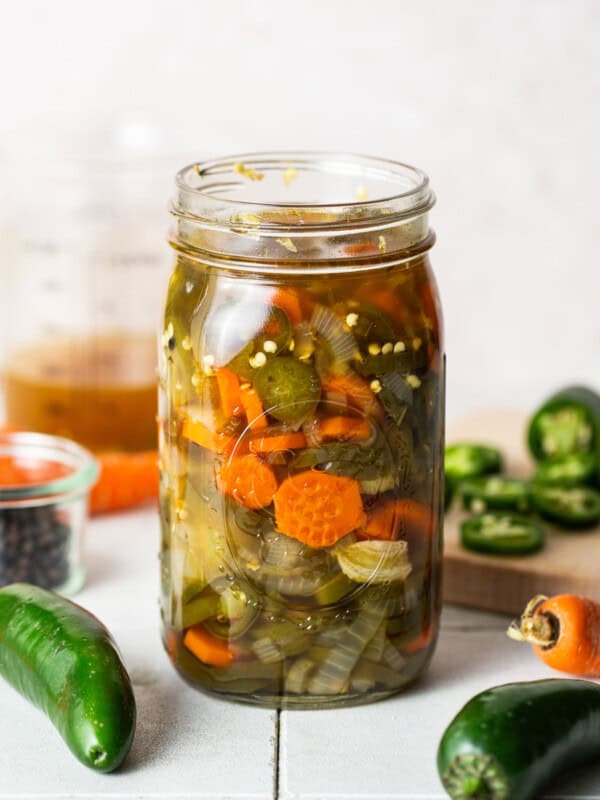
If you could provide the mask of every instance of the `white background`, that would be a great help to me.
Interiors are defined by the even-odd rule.
[[[125,0],[32,2],[3,0],[0,33],[0,149],[37,153],[29,134],[58,139],[64,148],[83,136],[92,151],[112,124],[144,120],[161,127],[163,151],[204,156],[249,150],[290,147],[347,149],[395,158],[420,166],[429,173],[439,199],[432,218],[439,238],[433,256],[445,308],[449,373],[448,408],[450,417],[481,405],[529,407],[556,386],[575,379],[599,385],[600,315],[598,188],[600,181],[600,2],[576,0],[457,0],[453,1],[333,0],[275,1]]]

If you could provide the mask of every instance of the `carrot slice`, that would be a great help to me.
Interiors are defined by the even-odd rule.
[[[356,374],[351,372],[347,372],[339,375],[333,375],[328,378],[324,387],[325,392],[330,391],[343,395],[350,406],[359,409],[369,416],[379,420],[383,418],[383,410],[370,387],[369,383]]]
[[[379,254],[380,252],[378,245],[372,242],[358,242],[343,246],[344,253],[350,256],[361,256],[375,254]]]
[[[158,495],[159,484],[158,463],[158,455],[156,451],[147,451],[138,453],[129,453],[115,452],[101,454],[97,456],[100,467],[100,473],[98,481],[91,491],[90,498],[90,510],[92,514],[97,514],[130,508],[155,499]]]
[[[355,479],[314,471],[305,471],[284,480],[274,496],[274,500],[277,530],[316,548],[330,546],[350,532],[362,526],[365,520],[360,491],[360,485]]]
[[[412,537],[427,538],[432,535],[433,525],[433,515],[430,509],[425,505],[408,498],[400,500],[390,500],[378,507],[370,514],[364,527],[356,533],[359,539],[376,539],[385,540],[406,539],[410,540]]]
[[[199,421],[186,417],[184,420],[182,430],[182,436],[200,446],[210,450],[219,454],[229,454],[233,450],[236,441],[236,437],[230,433],[213,431],[208,428]]]
[[[188,629],[184,637],[184,646],[203,663],[218,667],[228,667],[234,662],[234,653],[229,647],[226,641],[215,636],[208,631],[201,625],[197,625]]]
[[[272,469],[257,456],[253,454],[248,454],[232,460],[222,471],[220,477],[220,485],[223,491],[235,499],[238,503],[252,509],[259,509],[269,506],[278,487],[277,479]]]
[[[292,289],[280,287],[277,290],[271,301],[273,305],[283,310],[287,315],[293,326],[301,322],[304,316],[302,310],[300,300],[298,294]]]
[[[225,367],[221,367],[216,370],[216,375],[223,414],[228,418],[235,416],[241,415],[243,411],[240,394],[240,383],[236,374],[231,370]]]
[[[249,449],[251,453],[270,453],[303,448],[307,445],[305,434],[301,432],[292,432],[284,434],[264,435],[253,437],[249,442]]]
[[[436,634],[437,627],[435,622],[431,622],[424,628],[422,632],[401,649],[405,654],[414,654],[428,647],[432,642]]]
[[[240,389],[240,397],[249,426],[251,430],[259,430],[268,427],[268,422],[260,399],[255,389],[242,385]]]
[[[323,419],[318,423],[318,436],[324,442],[340,440],[347,441],[363,441],[369,438],[372,434],[372,427],[368,420],[362,418],[337,416]]]

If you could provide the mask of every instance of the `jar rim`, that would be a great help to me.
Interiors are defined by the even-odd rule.
[[[71,471],[56,478],[20,485],[0,486],[0,507],[37,505],[61,502],[83,494],[89,490],[95,482],[99,473],[99,465],[91,452],[73,441],[66,438],[39,433],[17,431],[0,434],[0,456],[28,459],[43,463],[53,462],[71,468]]]
[[[352,228],[358,225],[373,227],[396,220],[424,214],[433,206],[435,199],[425,172],[403,162],[371,156],[343,152],[306,150],[244,153],[190,164],[179,171],[175,177],[176,193],[170,209],[174,215],[199,220],[205,225],[221,227],[224,223],[245,223],[244,214],[257,214],[250,222],[262,232],[301,228],[304,232],[335,228]],[[279,220],[271,214],[278,209],[283,212]],[[235,209],[240,213],[227,217],[227,213]],[[345,196],[336,196],[342,190]]]

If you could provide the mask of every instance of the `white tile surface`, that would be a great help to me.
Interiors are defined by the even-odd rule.
[[[497,684],[557,676],[533,657],[528,648],[509,641],[504,633],[509,620],[496,615],[452,611],[446,618],[434,660],[427,677],[411,691],[379,704],[351,709],[316,712],[283,712],[281,724],[279,788],[282,800],[295,798],[360,800],[375,799],[411,800],[446,797],[437,775],[435,760],[438,742],[447,724],[464,704],[475,694]],[[558,784],[545,796],[557,798],[600,798],[600,765]]]
[[[150,800],[157,798],[210,800],[214,798],[272,798],[273,790],[276,714],[214,700],[184,685],[170,665],[159,641],[157,593],[158,520],[153,511],[109,517],[91,524],[88,537],[89,582],[76,600],[102,619],[114,634],[134,683],[138,710],[138,726],[133,749],[124,769],[110,776],[97,775],[76,762],[50,723],[7,685],[0,685],[0,799],[55,798],[75,797]]]
[[[214,700],[187,687],[174,673],[160,645],[158,633],[157,572],[158,521],[153,511],[107,517],[91,524],[88,536],[89,580],[77,600],[99,616],[113,631],[134,681],[139,715],[136,740],[125,770],[110,776],[97,775],[75,762],[46,718],[8,687],[0,684],[0,800],[60,800],[67,797],[89,800],[235,800],[246,798],[272,798],[277,771],[279,798],[412,800],[444,797],[435,769],[436,745],[447,722],[472,695],[496,683],[547,677],[552,674],[524,647],[508,641],[503,633],[509,620],[504,616],[449,607],[444,612],[440,643],[428,676],[416,688],[397,698],[370,706],[336,711],[281,713],[278,771],[274,762],[277,731],[276,714]],[[600,768],[583,771],[553,789],[552,798],[600,798]]]

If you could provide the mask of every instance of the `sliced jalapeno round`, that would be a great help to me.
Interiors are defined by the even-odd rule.
[[[471,443],[458,443],[445,448],[445,473],[451,480],[458,481],[463,479],[498,473],[502,470],[502,456],[499,450],[489,446]]]
[[[566,487],[571,487],[594,482],[598,466],[597,458],[591,453],[580,452],[554,457],[540,463],[534,476],[534,481],[539,484],[551,486]]]
[[[496,512],[473,517],[464,521],[461,526],[461,543],[465,548],[482,553],[500,555],[522,555],[538,551],[544,544],[544,531],[540,524],[526,517],[515,514]]]
[[[587,487],[575,487],[571,488],[548,486],[534,486],[532,492],[532,502],[535,509],[542,517],[564,528],[584,528],[593,526],[600,521],[600,491]]]
[[[278,357],[267,362],[264,366],[257,370],[254,379],[254,386],[266,411],[275,419],[282,422],[292,423],[299,422],[315,410],[321,394],[321,387],[318,375],[312,366],[292,357]]]
[[[465,480],[460,487],[464,508],[478,515],[488,510],[509,510],[522,512],[528,510],[530,504],[529,497],[529,486],[525,481],[495,476],[482,476]]]
[[[600,395],[593,390],[583,386],[573,386],[562,390],[545,401],[533,416],[530,422],[527,435],[529,447],[535,459],[541,460],[546,458],[578,452],[594,452],[600,442]]]

